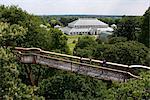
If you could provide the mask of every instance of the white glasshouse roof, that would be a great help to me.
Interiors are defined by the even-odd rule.
[[[107,26],[109,25],[95,18],[79,18],[79,19],[68,24],[70,26],[74,26],[87,25],[98,25],[103,26]]]
[[[72,28],[70,32],[87,32],[91,31],[87,28],[82,28],[78,29],[76,28]]]

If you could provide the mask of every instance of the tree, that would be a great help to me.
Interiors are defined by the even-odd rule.
[[[148,65],[149,67],[150,65],[150,48],[148,48],[148,53],[146,58],[146,62]]]
[[[82,48],[84,49],[77,48],[76,51],[76,55],[81,56],[79,57],[83,57],[92,58],[93,50],[92,50],[88,47],[86,48]]]
[[[149,100],[150,98],[150,83],[149,85],[150,81],[150,72],[142,72],[141,75],[142,79],[134,80],[129,80],[128,82],[122,83],[114,83],[112,87],[112,88],[109,89],[110,92],[108,96],[107,95],[107,99],[116,100]]]
[[[141,64],[148,65],[148,63],[146,63],[146,59],[148,52],[148,48],[143,45],[143,44],[133,41],[128,41],[130,42],[120,42],[112,45],[108,44],[102,45],[97,46],[96,50],[95,51],[94,57],[98,59],[102,59],[104,58],[108,61],[120,63],[125,64],[131,65],[134,64]]]
[[[63,26],[61,22],[59,21],[57,17],[47,16],[40,16],[41,19],[44,25],[46,25],[46,26],[54,28],[54,26],[58,25]],[[48,24],[50,25],[47,25]]]
[[[11,25],[5,25],[5,28],[7,28],[7,33],[2,33],[5,34],[5,37],[8,36],[7,39],[10,39],[11,41],[9,42],[13,41],[17,42],[15,46],[18,46],[31,47],[32,44],[32,47],[35,46],[33,42],[34,40],[39,41],[37,40],[43,36],[40,34],[37,34],[36,30],[39,31],[43,31],[41,27],[40,29],[41,20],[36,16],[30,15],[25,11],[22,10],[22,9],[15,6],[6,6],[2,5],[4,6],[0,6],[0,11],[1,13],[0,20],[5,23],[9,23]],[[13,40],[11,40],[11,39],[14,34],[16,35],[13,39]],[[5,32],[5,29],[2,30]],[[40,36],[41,35],[41,37],[36,37],[39,36]],[[10,32],[13,32],[13,35],[12,33]],[[30,41],[25,41],[28,40]],[[21,33],[22,31],[22,35]],[[9,27],[10,26],[12,27]],[[35,34],[37,35],[34,35]],[[38,46],[39,48],[39,45]]]
[[[116,24],[116,21],[114,21],[118,19],[113,18],[115,19],[111,18],[100,18],[98,19],[108,24],[109,25]]]
[[[78,19],[79,18],[73,17],[68,17],[64,18],[66,17],[61,17],[59,21],[65,26],[69,25],[67,24],[74,21]]]
[[[7,23],[0,22],[0,46],[17,46],[17,43],[24,38],[24,36],[26,33],[27,29],[25,29],[21,26],[15,24],[11,25]]]
[[[22,26],[23,23],[29,22],[28,18],[29,20],[29,14],[28,16],[27,12],[23,11],[22,9],[17,7],[18,6],[7,6],[1,5],[0,8],[1,15],[0,16],[0,21],[5,22],[12,24],[18,24]]]
[[[79,38],[77,43],[74,49],[74,55],[85,57],[91,57],[94,51],[94,47],[98,46],[97,45],[96,39],[95,41],[94,38],[89,36],[85,36],[80,38]]]
[[[142,32],[139,37],[139,41],[144,44],[148,47],[150,47],[150,22],[149,24],[150,20],[150,6],[146,12],[145,12],[142,26]]]
[[[54,19],[50,19],[50,22],[49,22],[52,27],[54,28],[54,26],[58,25],[62,26],[62,25],[58,20]]]
[[[126,42],[127,40],[127,38],[125,37],[111,37],[109,40],[109,44],[114,44],[120,42]]]
[[[136,23],[134,22],[136,22],[134,18],[130,17],[123,17],[120,21],[120,22],[117,26],[117,31],[116,29],[115,35],[121,37],[126,37],[128,41],[129,40],[136,40],[136,38],[137,38],[135,33],[136,31]]]
[[[0,36],[1,40],[0,40],[3,45],[10,45],[25,47],[38,47],[45,50],[54,51],[65,53],[69,53],[69,49],[67,45],[67,37],[63,35],[63,33],[57,29],[49,28],[49,30],[46,29],[41,27],[40,26],[42,22],[42,21],[39,17],[32,15],[31,15],[24,11],[22,9],[15,6],[6,7],[4,6],[0,6],[1,16],[0,15],[0,20],[4,22],[9,22],[9,24],[7,25],[1,24],[5,27],[1,27],[3,34]],[[54,22],[55,22],[55,20],[51,21]],[[13,13],[14,11],[15,13],[15,14]]]
[[[45,50],[59,50],[62,52],[68,52],[67,43],[67,38],[63,35],[64,34],[56,29],[50,29],[49,31],[45,29],[40,27],[40,24],[41,22],[38,17],[32,15],[26,14],[22,17],[28,18],[23,20],[22,22],[22,19],[19,19],[25,13],[27,13],[21,10],[19,11],[21,12],[17,11],[21,8],[13,7],[14,8],[2,6],[0,8],[2,16],[0,16],[0,20],[3,22],[0,22],[0,41],[2,46],[11,46],[32,47],[37,47],[41,48]],[[28,82],[28,80],[34,79],[31,81],[34,82],[34,81],[38,83],[39,79],[39,74],[40,70],[39,66],[32,68],[33,66],[28,65],[24,68],[30,68],[30,72],[34,72],[33,73],[30,78],[25,78],[24,76],[28,73],[23,69],[24,65],[20,64],[20,65],[17,64],[9,67],[12,67],[16,69],[17,65],[18,67],[19,65],[19,70],[16,70],[17,74],[15,75],[17,76],[9,76],[10,75],[10,74],[14,75],[14,73],[8,73],[9,69],[1,69],[3,74],[1,74],[9,77],[0,82],[3,83],[0,87],[2,88],[2,92],[1,96],[9,97],[17,100],[18,99],[38,99],[38,97],[34,95],[34,91],[38,88],[35,87],[27,86],[28,85],[22,83],[22,81],[25,83],[27,83],[31,85],[34,85],[29,83]],[[2,62],[3,58],[1,58],[0,61],[1,67],[6,67],[1,64],[11,62],[12,64],[11,60]],[[17,19],[19,20],[12,20],[13,18],[15,19],[17,15],[21,14],[19,18]],[[18,12],[18,13],[14,15],[12,15],[12,11]],[[20,75],[18,72],[22,71],[23,70],[24,70]],[[12,59],[14,58],[8,57],[8,59]],[[0,52],[0,53],[3,57],[3,53]],[[3,80],[4,76],[2,76],[1,79]],[[49,74],[47,72],[45,76]],[[43,73],[45,72],[42,69]],[[10,69],[13,71],[15,70]],[[6,11],[6,12],[3,11],[7,10]],[[13,62],[16,63],[16,61]],[[9,78],[11,79],[9,80],[8,78]],[[10,81],[11,83],[11,84],[9,83]],[[8,16],[3,16],[6,15]],[[57,40],[59,41],[54,41]],[[7,82],[8,79],[8,83]],[[5,90],[6,88],[6,92]]]
[[[38,93],[43,96],[47,98],[45,99],[104,99],[107,94],[107,91],[106,84],[99,80],[91,79],[93,78],[84,77],[74,74],[69,73],[65,73],[65,74],[56,75],[47,79],[45,79],[41,82],[39,86],[40,86]]]
[[[38,97],[39,96],[34,95],[34,91],[35,91],[38,89],[35,87],[28,86],[20,82],[22,81],[18,78],[19,72],[17,69],[18,65],[17,66],[16,59],[15,60],[14,56],[9,49],[5,49],[1,47],[0,50],[0,73],[3,73],[1,74],[0,75],[0,92],[1,90],[0,95],[1,98],[2,96],[2,99],[7,99],[11,100],[14,99],[16,100],[25,99],[29,100],[34,99],[43,99]]]
[[[69,48],[67,44],[67,38],[60,30],[56,29],[51,29],[50,32],[50,36],[51,50],[62,53],[69,53]]]
[[[11,24],[9,25],[16,24],[17,24],[24,27],[24,28],[28,28],[28,26],[31,26],[34,22],[34,24],[38,24],[38,25],[42,24],[42,20],[37,16],[31,15],[29,14],[25,11],[24,11],[20,8],[16,6],[7,6],[1,5],[0,8],[1,15],[0,16],[0,21],[2,22],[6,22]]]

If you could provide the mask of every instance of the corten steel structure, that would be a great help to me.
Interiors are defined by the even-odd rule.
[[[45,65],[49,67],[63,70],[68,71],[74,72],[85,75],[100,79],[116,81],[125,81],[131,78],[138,79],[140,79],[140,77],[135,74],[137,73],[134,73],[134,68],[137,66],[131,66],[120,64],[110,62],[106,62],[107,66],[102,67],[103,61],[86,58],[80,58],[80,57],[63,54],[52,52],[44,51],[38,48],[27,48],[15,47],[14,49],[13,47],[13,52],[14,52],[18,55],[20,62],[27,64],[38,64]],[[139,66],[139,68],[150,69],[149,67],[145,66]]]
[[[95,18],[79,18],[79,19],[72,22],[68,24],[68,26],[63,28],[59,28],[61,31],[69,35],[76,35],[80,34],[89,35],[97,35],[101,33],[102,32],[107,32],[105,31],[112,32],[113,30],[113,28],[109,27],[108,24],[105,23]]]

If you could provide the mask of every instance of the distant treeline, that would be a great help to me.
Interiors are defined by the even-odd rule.
[[[107,18],[121,18],[125,16],[126,16],[126,15],[37,15],[41,17],[41,16],[44,17],[58,17],[56,18],[65,17],[72,17],[85,18],[104,18],[102,17]],[[127,16],[129,17],[132,15],[127,15]],[[137,16],[132,16],[133,17],[139,17]]]
[[[48,23],[53,27],[56,25],[65,26],[69,25],[67,24],[78,19],[79,18],[96,18],[110,25],[115,24],[117,25],[120,19],[124,18],[125,17],[133,18],[137,19],[138,17],[138,19],[142,17],[143,16],[128,16],[122,15],[124,16],[120,15],[42,15],[38,16],[43,20],[44,23]]]

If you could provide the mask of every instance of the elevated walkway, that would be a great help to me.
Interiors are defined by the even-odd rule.
[[[133,68],[127,65],[119,64],[110,62],[106,62],[106,65],[108,66],[101,66],[103,65],[103,61],[86,58],[82,58],[80,57],[63,54],[52,52],[42,50],[38,48],[26,48],[16,47],[12,50],[18,55],[20,63],[31,64],[38,64],[45,65],[49,67],[58,69],[67,71],[74,72],[88,76],[89,76],[100,79],[116,81],[125,81],[131,78],[138,79],[140,79],[141,78],[133,73],[132,73],[135,67]],[[145,66],[144,69],[148,69],[150,68]],[[142,69],[142,66],[141,67]]]

